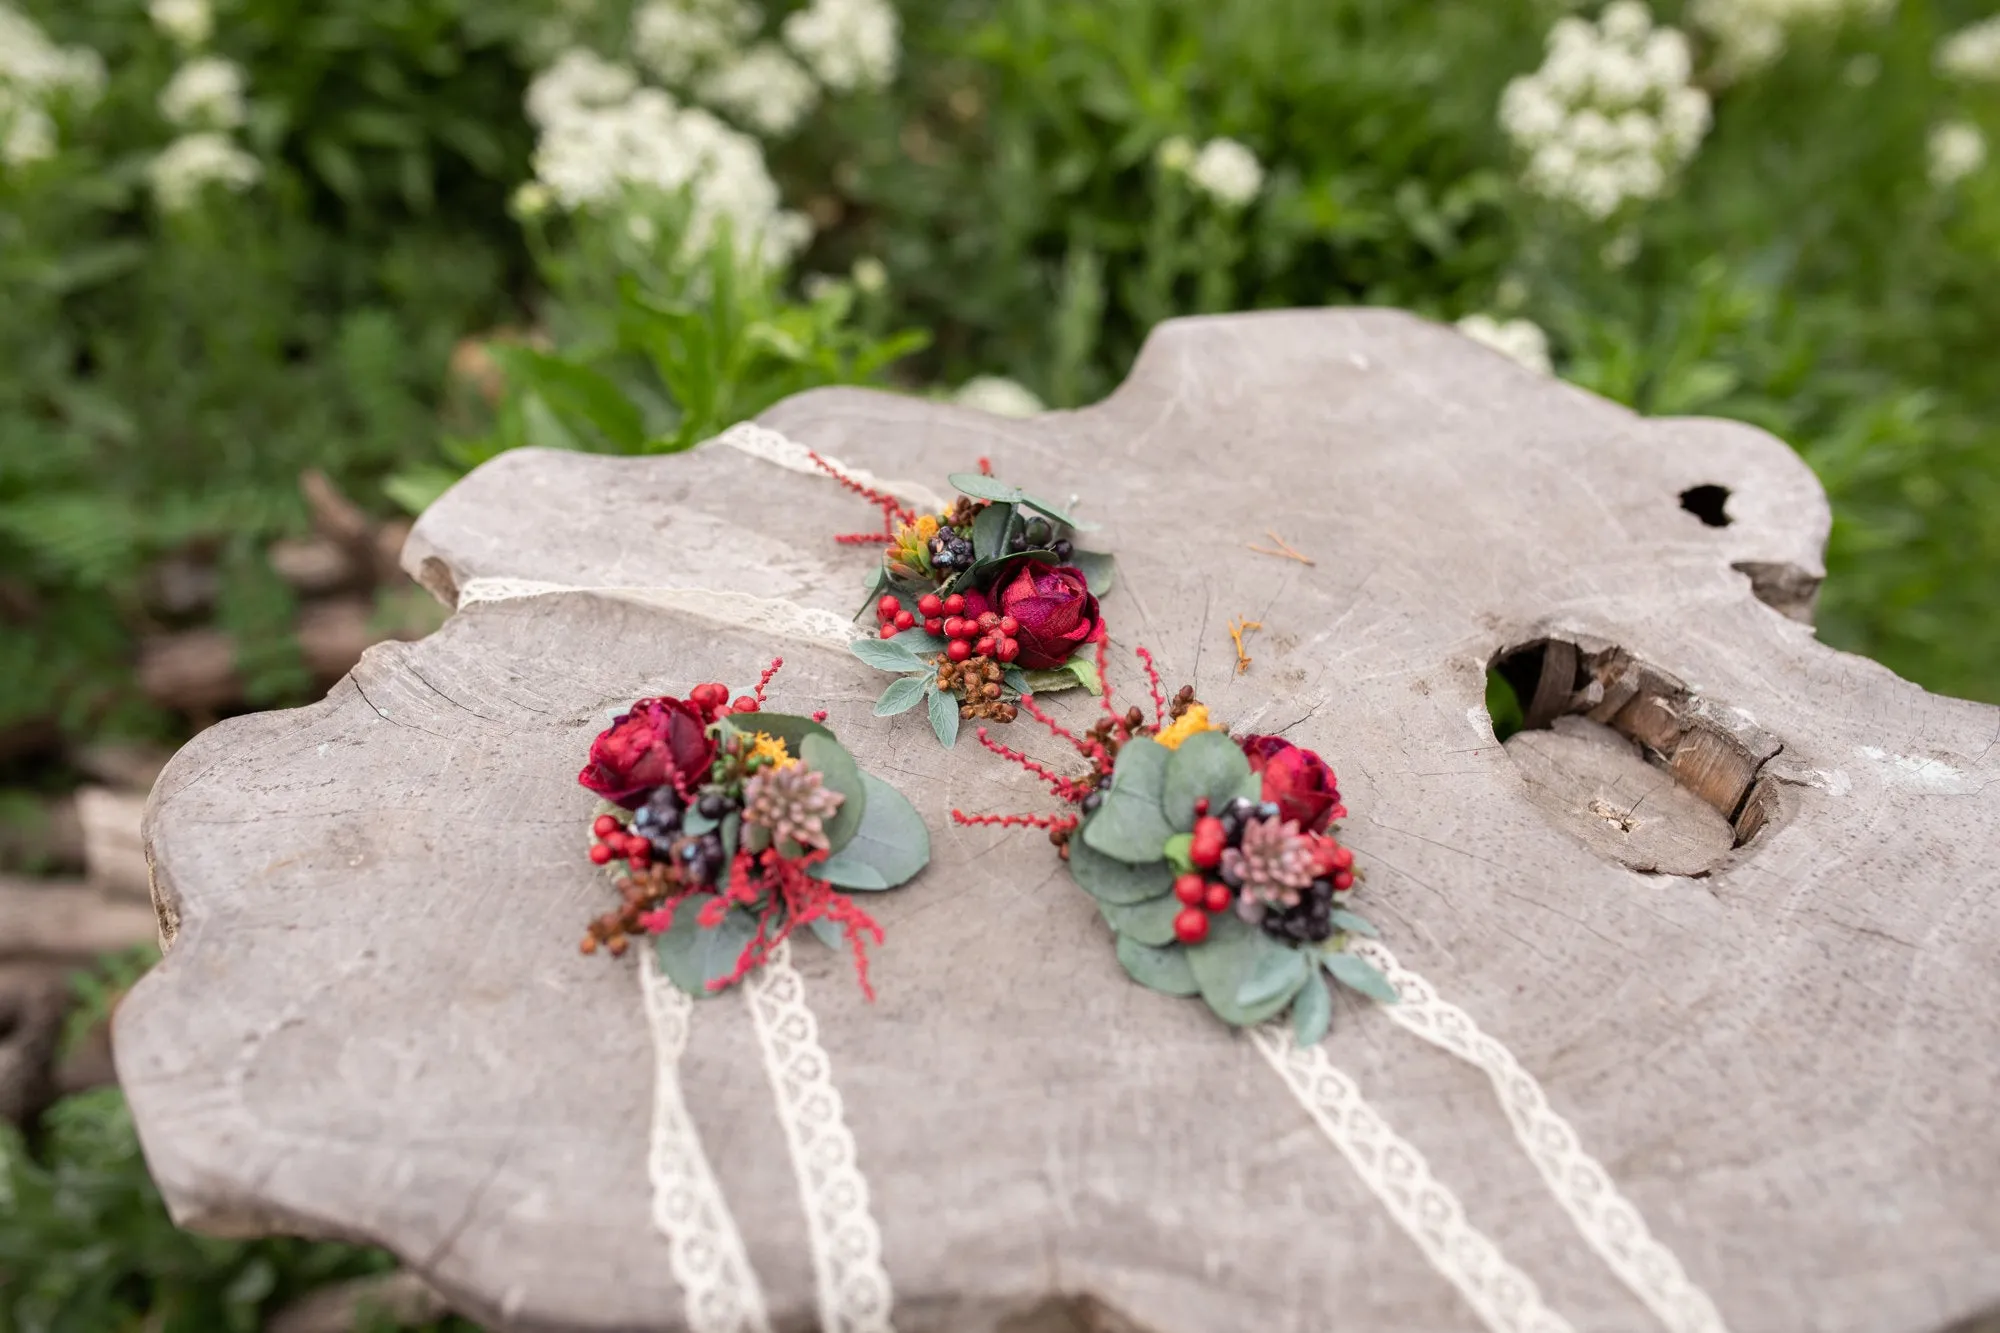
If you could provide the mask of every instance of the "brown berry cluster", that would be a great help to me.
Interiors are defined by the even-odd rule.
[[[961,715],[966,718],[1003,723],[1011,723],[1018,714],[1017,705],[1004,699],[1003,664],[989,657],[977,656],[956,663],[947,657],[938,664],[937,689],[961,698]]]
[[[591,921],[579,949],[586,955],[595,953],[601,944],[613,958],[623,956],[629,946],[630,937],[647,934],[640,917],[657,909],[680,888],[681,877],[673,866],[653,864],[630,872],[617,880],[616,885],[621,897],[619,906]]]
[[[955,500],[950,509],[945,512],[940,521],[942,526],[962,530],[969,530],[980,512],[987,507],[986,503],[960,494]]]

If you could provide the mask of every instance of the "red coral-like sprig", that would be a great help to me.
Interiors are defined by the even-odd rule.
[[[847,489],[879,507],[883,515],[883,532],[879,534],[837,534],[833,540],[843,544],[885,544],[894,541],[897,524],[915,522],[916,514],[903,506],[891,495],[862,483],[816,452],[808,450],[808,459]]]
[[[1030,827],[1067,832],[1075,829],[1079,822],[1077,817],[1070,815],[1059,816],[1043,814],[1011,815],[972,815],[955,808],[950,813],[955,823],[969,827],[987,826],[1002,827]]]
[[[1167,722],[1166,713],[1167,709],[1166,700],[1159,673],[1152,655],[1144,646],[1137,646],[1135,650],[1136,655],[1142,660],[1148,679],[1150,692],[1155,708],[1156,725],[1163,728]],[[1106,693],[1108,698],[1109,691],[1107,687]]]
[[[766,698],[766,691],[769,684],[784,664],[783,658],[779,657],[773,659],[760,675],[754,690],[754,696],[761,708]]]
[[[1017,701],[1018,707],[1043,724],[1057,737],[1070,743],[1078,752],[1098,766],[1100,771],[1109,772],[1111,765],[1110,756],[1103,745],[1093,738],[1080,737],[1063,727],[1039,708],[1031,694],[1021,694]]]
[[[1058,798],[1067,801],[1077,801],[1091,789],[1090,784],[1063,776],[1027,756],[991,739],[986,728],[981,726],[976,733],[978,741],[991,752],[1018,765],[1047,783]]]
[[[867,944],[880,944],[885,936],[877,923],[848,896],[807,873],[807,868],[826,857],[825,850],[815,850],[801,857],[786,857],[775,846],[758,855],[740,850],[732,863],[729,885],[703,908],[701,925],[711,928],[720,925],[732,905],[752,906],[761,898],[756,932],[741,954],[731,975],[708,982],[708,990],[719,992],[733,985],[769,960],[775,950],[798,928],[821,918],[838,923],[853,954],[859,983],[867,999],[875,998],[868,976]],[[752,868],[762,868],[762,879],[752,878]]]

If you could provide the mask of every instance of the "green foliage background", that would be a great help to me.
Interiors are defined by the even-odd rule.
[[[1089,403],[1117,385],[1153,324],[1191,311],[1394,303],[1446,321],[1474,311],[1530,318],[1549,332],[1557,374],[1651,414],[1718,414],[1757,423],[1794,445],[1827,487],[1836,517],[1819,632],[1939,692],[2000,701],[2000,171],[1992,162],[1948,189],[1927,177],[1925,138],[1942,120],[1968,120],[2000,144],[2000,85],[1948,81],[1934,66],[1939,41],[1984,14],[1978,0],[1901,0],[1885,19],[1796,34],[1776,65],[1714,91],[1717,120],[1671,198],[1600,224],[1526,194],[1495,110],[1506,81],[1535,68],[1560,5],[1530,0],[905,0],[900,74],[885,91],[833,99],[767,156],[789,202],[822,220],[815,246],[790,273],[679,255],[672,201],[660,205],[656,244],[594,220],[508,214],[535,140],[521,101],[568,0],[217,0],[213,49],[247,70],[252,114],[237,137],[264,165],[260,185],[166,216],[145,190],[145,164],[173,137],[155,102],[180,57],[136,0],[10,0],[60,42],[94,46],[112,73],[99,104],[64,117],[59,155],[0,179],[0,735],[52,721],[64,738],[183,738],[192,722],[147,704],[132,683],[136,643],[190,622],[160,609],[147,580],[161,557],[198,553],[222,578],[213,621],[239,636],[253,705],[299,702],[309,686],[290,633],[294,598],[261,557],[271,539],[305,530],[298,473],[317,467],[377,513],[419,507],[468,467],[519,443],[631,453],[677,450],[811,384],[884,381],[915,392],[1003,373],[1058,407]],[[199,1243],[168,1228],[114,1097],[63,1105],[33,1134],[0,1145],[0,1331],[129,1327],[150,1308],[174,1327],[246,1328],[280,1295],[377,1261],[343,1251]],[[1247,209],[1222,208],[1158,161],[1174,137],[1240,139],[1270,173]],[[447,392],[446,365],[459,339],[504,325],[540,330],[539,342],[495,350],[510,391],[492,407]],[[0,767],[0,803],[72,781],[56,750]],[[588,29],[615,56],[630,3],[599,0]]]

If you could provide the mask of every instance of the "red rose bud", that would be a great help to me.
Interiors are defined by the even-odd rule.
[[[636,809],[652,789],[671,784],[685,797],[707,778],[717,745],[706,733],[706,719],[694,703],[672,698],[641,699],[593,741],[589,762],[579,774],[579,784],[619,805]]]
[[[1016,622],[1018,631],[1007,635],[1019,643],[1018,664],[1026,669],[1051,669],[1062,665],[1078,648],[1096,642],[1104,633],[1098,601],[1089,591],[1085,576],[1074,567],[1049,565],[1024,558],[1004,567],[993,583],[1001,615]]]
[[[1321,757],[1278,736],[1257,735],[1244,738],[1240,744],[1253,772],[1259,773],[1262,779],[1261,798],[1279,805],[1281,820],[1296,821],[1304,832],[1322,832],[1335,816],[1340,800],[1334,773]]]

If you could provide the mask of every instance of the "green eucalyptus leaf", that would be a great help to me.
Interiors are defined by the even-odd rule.
[[[802,745],[808,737],[816,737],[838,744],[831,728],[808,717],[778,713],[757,712],[748,714],[733,714],[723,719],[717,726],[747,737],[762,733],[783,741],[793,757],[802,757]]]
[[[1150,738],[1142,737],[1129,741],[1121,748],[1113,775],[1113,783],[1100,807],[1083,826],[1083,841],[1101,853],[1129,863],[1140,864],[1160,860],[1165,842],[1175,832],[1160,807],[1167,761],[1171,752]]]
[[[1194,869],[1190,854],[1192,839],[1191,833],[1180,833],[1169,839],[1165,845],[1164,852],[1165,859],[1176,873],[1188,873]]]
[[[1119,961],[1134,980],[1156,991],[1175,996],[1191,996],[1201,992],[1191,968],[1186,950],[1179,947],[1159,948],[1148,946],[1122,935],[1117,940],[1116,951]]]
[[[928,713],[932,728],[940,744],[947,748],[952,748],[958,735],[960,719],[959,704],[956,698],[950,694],[932,687],[929,697]]]
[[[927,659],[946,650],[949,642],[941,636],[932,635],[918,627],[899,633],[892,642],[907,648],[921,658]],[[925,671],[934,670],[934,664],[926,659],[924,666]]]
[[[995,502],[982,509],[974,520],[971,537],[976,560],[988,560],[1005,554],[1006,535],[1015,511],[1013,505],[1003,502]]]
[[[866,664],[881,670],[900,672],[924,671],[930,668],[909,645],[901,644],[899,635],[896,639],[868,638],[857,640],[850,645],[850,651]]]
[[[1145,945],[1161,947],[1175,942],[1174,920],[1184,908],[1177,898],[1170,893],[1128,906],[1100,903],[1107,920],[1122,938],[1130,937]]]
[[[824,917],[816,917],[807,923],[808,928],[818,940],[829,948],[838,951],[844,951],[847,947],[843,931],[837,923]]]
[[[1135,904],[1170,893],[1174,876],[1172,868],[1164,860],[1132,865],[1092,849],[1086,840],[1071,838],[1068,868],[1078,885],[1102,903],[1118,905]]]
[[[1003,669],[1003,684],[1018,695],[1033,692],[1027,673],[1018,667],[1008,666]]]
[[[1078,518],[1060,505],[1023,493],[1020,498],[1019,503],[1077,531],[1091,531],[1096,529],[1098,525]]]
[[[1240,982],[1236,996],[1237,1002],[1246,1007],[1254,1007],[1280,995],[1295,995],[1315,971],[1311,962],[1296,949],[1283,948],[1260,955],[1251,973]]]
[[[1394,988],[1378,969],[1358,956],[1343,952],[1331,952],[1322,954],[1322,960],[1328,972],[1342,984],[1381,1003],[1396,1004],[1399,998]]]
[[[724,816],[719,827],[719,834],[724,855],[725,868],[733,863],[738,847],[743,820],[740,811],[733,810]]]
[[[720,924],[711,929],[700,927],[701,902],[688,900],[676,909],[671,929],[654,937],[655,956],[660,968],[675,986],[698,999],[716,994],[706,984],[732,974],[744,951],[756,934],[756,918],[740,907],[731,907]]]
[[[1211,812],[1219,813],[1240,788],[1251,769],[1239,745],[1224,732],[1201,732],[1188,737],[1171,755],[1166,765],[1161,804],[1166,816],[1175,828],[1184,832],[1193,829],[1195,804],[1202,799],[1208,800]]]
[[[1349,910],[1336,908],[1330,912],[1329,919],[1334,929],[1348,933],[1373,938],[1379,938],[1379,930],[1365,918]]]
[[[867,793],[866,811],[854,835],[837,853],[812,868],[811,874],[829,883],[856,890],[877,891],[895,887],[908,881],[926,866],[931,854],[930,834],[921,817],[902,793],[885,781],[864,772],[860,776]]]
[[[851,755],[835,741],[823,736],[806,735],[798,754],[805,767],[820,774],[825,787],[839,792],[844,798],[838,812],[822,826],[830,852],[838,854],[854,836],[864,819],[869,796],[860,771]]]
[[[1323,1039],[1331,1024],[1332,1012],[1331,997],[1325,982],[1318,974],[1316,969],[1310,969],[1311,975],[1294,1000],[1292,1012],[1294,1041],[1301,1048],[1315,1045]]]
[[[1239,993],[1269,955],[1297,953],[1288,946],[1280,943],[1262,930],[1243,921],[1231,911],[1212,916],[1209,936],[1199,945],[1184,946],[1204,1000],[1221,1020],[1240,1027],[1259,1023],[1282,1011],[1303,981],[1301,972],[1291,987],[1252,1005],[1241,1002]]]
[[[961,473],[949,473],[947,480],[955,489],[973,498],[1005,504],[1020,503],[1024,498],[1023,492],[1018,488],[981,473]]]
[[[1084,575],[1089,591],[1098,598],[1108,595],[1115,585],[1115,561],[1113,556],[1105,552],[1074,550],[1069,564]]]
[[[876,716],[884,717],[898,715],[914,707],[924,699],[930,683],[923,677],[910,675],[901,677],[891,682],[878,699],[873,710]]]
[[[696,809],[691,806],[684,812],[681,823],[681,832],[684,836],[693,837],[712,831],[718,827],[719,821],[703,815]]]

